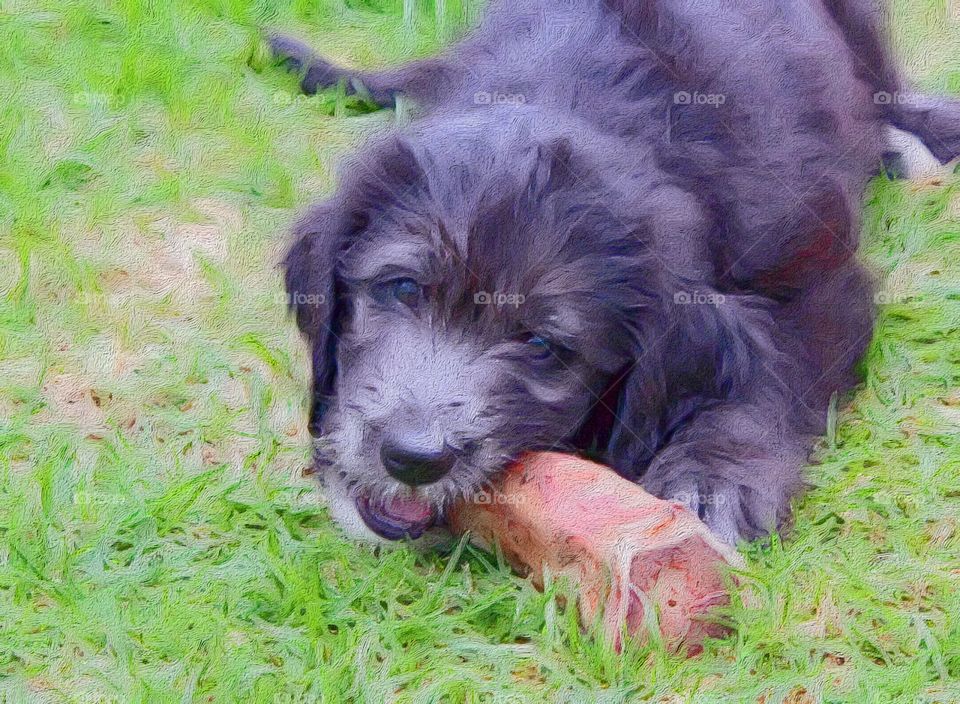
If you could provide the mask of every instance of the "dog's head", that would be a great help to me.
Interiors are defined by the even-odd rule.
[[[345,170],[338,194],[307,213],[285,262],[287,287],[300,325],[312,346],[314,399],[311,428],[317,439],[317,461],[334,496],[335,514],[347,527],[365,525],[384,538],[417,537],[453,499],[470,493],[522,451],[569,446],[613,380],[636,364],[647,340],[661,338],[663,273],[650,241],[657,227],[682,227],[683,214],[654,193],[653,181],[609,167],[617,157],[583,134],[582,126],[568,128],[515,110],[491,110],[457,118],[437,118],[369,147]]]

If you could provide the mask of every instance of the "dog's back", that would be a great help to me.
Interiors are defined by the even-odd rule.
[[[605,131],[641,146],[636,155],[647,159],[651,145],[661,168],[698,193],[724,227],[712,234],[719,263],[730,286],[758,287],[775,280],[795,287],[803,276],[849,258],[856,247],[856,214],[864,184],[879,162],[883,146],[883,117],[874,97],[875,87],[860,78],[883,67],[862,67],[834,16],[819,2],[779,2],[743,0],[737,3],[621,2],[608,6],[598,0],[529,1],[498,4],[482,26],[450,55],[450,62],[460,68],[460,80],[450,81],[434,105],[441,110],[463,110],[478,102],[526,102],[577,115]],[[799,256],[816,256],[817,264],[789,269]],[[869,61],[882,65],[884,57],[875,55]],[[810,217],[808,210],[823,213],[820,219]]]

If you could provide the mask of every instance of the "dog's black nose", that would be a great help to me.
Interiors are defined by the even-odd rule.
[[[432,483],[438,480],[451,470],[456,458],[454,452],[445,445],[437,450],[393,441],[384,441],[380,452],[383,465],[389,474],[399,481],[412,486]]]

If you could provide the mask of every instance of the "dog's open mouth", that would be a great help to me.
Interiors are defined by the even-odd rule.
[[[434,525],[436,514],[432,504],[425,499],[412,496],[397,496],[387,499],[381,500],[362,495],[355,499],[357,508],[362,519],[371,530],[382,537],[391,540],[397,540],[407,537],[413,539],[419,538],[427,529]]]

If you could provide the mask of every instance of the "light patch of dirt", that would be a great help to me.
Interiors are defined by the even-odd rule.
[[[960,390],[956,390],[944,397],[939,398],[932,404],[937,413],[951,425],[960,428]]]
[[[53,374],[42,384],[41,393],[47,405],[36,417],[37,424],[57,424],[65,421],[74,424],[87,434],[98,435],[107,431],[103,412],[100,407],[100,402],[88,378],[74,373]]]
[[[948,406],[940,405],[937,409],[941,416],[951,425],[960,428],[960,407],[952,406]]]
[[[226,405],[234,408],[238,408],[249,404],[249,397],[246,385],[239,376],[228,376],[224,380],[219,392],[220,397]]]
[[[305,442],[309,441],[308,422],[305,411],[300,404],[291,402],[287,404],[274,403],[269,412],[270,425],[273,430],[295,442]]]
[[[799,687],[790,692],[787,697],[783,700],[783,704],[815,704],[814,698],[804,687]]]
[[[936,547],[942,547],[957,533],[957,519],[951,517],[947,517],[927,526],[924,531],[928,536],[930,544]]]
[[[946,213],[947,217],[955,221],[960,221],[960,193],[951,198],[948,205]],[[954,0],[959,8],[960,6],[960,0]]]
[[[65,111],[59,109],[59,105],[55,106],[51,101],[42,99],[32,104],[43,106],[41,110],[46,120],[46,128],[43,133],[47,136],[43,142],[42,147],[45,154],[49,159],[54,160],[66,154],[74,141],[74,136],[69,118]]]
[[[63,691],[51,680],[44,676],[37,676],[30,678],[27,682],[27,686],[32,695],[42,695],[51,692],[56,692]]]
[[[152,296],[173,296],[180,301],[195,303],[209,297],[211,293],[209,286],[202,276],[198,256],[217,262],[226,260],[230,233],[241,230],[244,221],[241,212],[229,202],[211,198],[193,200],[191,204],[205,222],[184,222],[169,215],[133,218],[125,226],[126,231],[134,233],[130,240],[134,254],[129,259],[131,265],[122,269],[129,274],[131,289],[145,292]]]
[[[813,638],[821,639],[830,634],[835,634],[841,631],[840,613],[833,599],[832,594],[827,592],[817,605],[815,617],[809,621],[799,624],[798,629]]]
[[[82,356],[67,349],[58,350],[64,353],[62,371],[50,372],[39,389],[46,406],[36,415],[37,424],[70,422],[89,437],[96,439],[103,437],[116,424],[122,430],[128,430],[136,426],[137,408],[133,399],[123,390],[137,368],[142,367],[150,353],[150,348],[135,350],[125,350],[116,337],[108,335],[93,340],[83,348]],[[33,378],[38,380],[41,374],[37,370]]]
[[[852,689],[856,681],[856,670],[851,661],[841,655],[827,653],[824,657],[824,668],[826,676],[829,678],[834,688],[843,691],[848,691]]]
[[[875,295],[877,302],[881,304],[898,303],[910,298],[922,295],[920,285],[927,277],[936,277],[942,268],[942,264],[909,260],[898,265],[879,285]]]
[[[926,163],[911,165],[916,171],[909,176],[908,188],[915,193],[922,193],[936,191],[943,188],[951,173],[949,168],[939,163],[936,159],[931,156],[931,161]]]
[[[85,372],[92,378],[119,381],[127,379],[138,369],[143,367],[152,353],[159,348],[155,345],[150,345],[135,349],[125,348],[118,337],[111,335],[104,335],[90,342],[84,349],[84,355],[81,365]]]
[[[34,386],[42,375],[42,368],[40,362],[34,359],[20,359],[0,360],[0,379],[4,380],[5,384],[28,387]],[[0,392],[0,417],[10,418],[18,411],[18,405],[4,394]]]
[[[246,223],[242,210],[225,199],[203,198],[192,201],[187,213],[180,214],[164,208],[130,212],[113,232],[98,235],[99,247],[90,257],[102,263],[96,305],[108,305],[107,317],[131,323],[135,331],[145,318],[167,317],[183,330],[196,330],[195,313],[210,301],[214,293],[204,276],[200,259],[218,263],[227,262],[231,243],[243,234]],[[82,358],[72,355],[63,372],[48,379],[42,394],[48,405],[40,422],[72,422],[89,436],[100,436],[116,423],[122,432],[134,430],[138,419],[134,373],[156,353],[166,351],[165,343],[143,349],[111,333],[86,343]],[[258,374],[265,384],[289,388],[292,381],[246,350],[232,355],[239,373],[212,379],[219,398],[232,410],[241,411],[230,423],[235,431],[228,439],[210,444],[199,443],[188,451],[191,461],[206,465],[225,464],[239,474],[247,457],[264,449],[257,418],[251,407],[249,374]],[[281,394],[276,395],[265,420],[287,448],[275,461],[276,469],[298,475],[304,464],[302,452],[295,451],[310,444],[306,415],[299,402],[300,394],[290,402]],[[276,277],[276,271],[255,260],[250,276]],[[89,380],[97,380],[114,393],[95,390]],[[170,316],[154,308],[164,304],[163,299],[169,299]],[[296,329],[291,325],[288,335],[298,341]],[[229,265],[236,269],[237,262],[230,260]]]
[[[0,279],[0,296],[4,296],[10,293],[16,285],[22,275],[22,270],[19,257],[13,252],[3,249],[0,253],[0,269],[4,274]]]
[[[226,202],[211,198],[193,200],[191,205],[210,222],[204,223],[182,223],[175,225],[172,231],[171,243],[173,247],[172,255],[179,261],[183,270],[197,272],[197,263],[194,254],[201,254],[218,262],[226,259],[228,238],[230,233],[241,228],[243,221],[239,211]]]
[[[42,366],[39,360],[31,358],[19,358],[15,359],[0,360],[0,376],[6,381],[15,384],[28,386],[37,383],[42,373]]]

